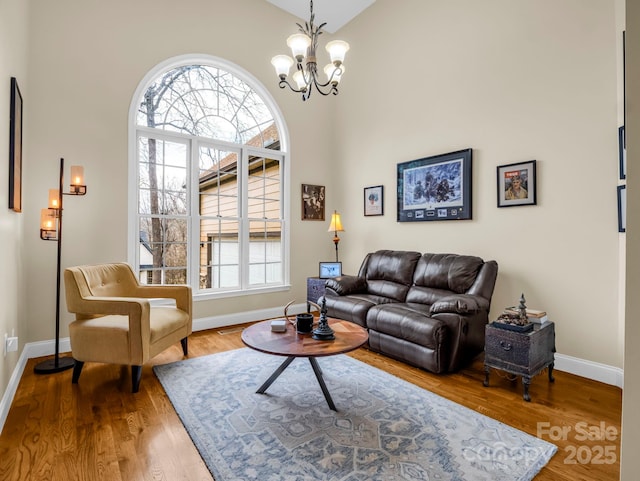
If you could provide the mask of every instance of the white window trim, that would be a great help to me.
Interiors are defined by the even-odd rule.
[[[127,258],[130,264],[134,266],[139,262],[139,242],[131,239],[138,239],[138,180],[137,133],[148,129],[142,126],[137,126],[137,117],[139,100],[156,78],[163,72],[186,65],[207,65],[223,69],[240,78],[256,91],[273,114],[280,138],[280,151],[263,149],[269,156],[278,153],[282,155],[282,169],[283,213],[283,248],[284,276],[282,285],[227,291],[194,293],[194,301],[278,292],[290,289],[290,204],[291,200],[290,177],[289,134],[282,113],[272,96],[259,80],[246,70],[222,58],[204,54],[186,54],[170,58],[158,64],[144,76],[134,93],[130,103],[128,123],[128,156],[129,160],[128,177],[128,200]],[[190,137],[177,133],[162,131],[162,135],[184,139]],[[148,128],[149,132],[159,133],[160,131]],[[215,140],[219,144],[225,144],[225,141]],[[193,269],[193,255],[192,259],[189,268]],[[261,151],[252,146],[251,151]]]

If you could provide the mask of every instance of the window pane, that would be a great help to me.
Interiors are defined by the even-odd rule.
[[[145,137],[140,137],[138,145],[139,165],[139,186],[138,209],[139,213],[144,214],[187,215],[187,144]]]
[[[199,148],[199,163],[200,215],[205,216],[238,217],[239,208],[238,193],[238,171],[237,164],[239,156],[237,152],[231,152],[224,150],[204,146]]]
[[[200,249],[200,288],[204,289],[211,288],[228,288],[240,286],[239,226],[238,220],[227,220],[215,218],[201,218]]]
[[[252,221],[250,224],[250,250],[249,254],[250,270],[250,279],[249,281],[251,285],[282,282],[283,278],[282,246],[281,241],[281,222],[268,222]]]
[[[249,160],[248,203],[248,217],[262,219],[281,219],[282,215],[281,210],[281,201],[280,163],[278,160],[252,156]]]

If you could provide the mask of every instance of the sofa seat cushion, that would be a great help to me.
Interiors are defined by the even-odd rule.
[[[394,303],[385,305],[378,305],[370,308],[366,319],[367,328],[390,336],[400,338],[408,342],[436,350],[446,341],[446,326],[443,321],[429,317],[429,310],[430,306],[416,303]]]
[[[326,306],[329,311],[331,316],[352,322],[366,328],[366,318],[368,310],[372,307],[379,304],[388,304],[394,300],[380,296],[369,294],[356,294],[347,296],[326,296]]]

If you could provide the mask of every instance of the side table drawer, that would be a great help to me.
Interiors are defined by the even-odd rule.
[[[485,357],[498,359],[504,362],[514,364],[520,366],[527,366],[529,363],[528,354],[529,356],[529,338],[525,336],[520,336],[516,338],[506,335],[497,335],[493,336],[487,336],[485,344]]]

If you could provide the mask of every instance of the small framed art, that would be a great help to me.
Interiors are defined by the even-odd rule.
[[[302,204],[301,208],[302,212],[302,220],[314,220],[325,221],[325,187],[316,185],[302,184],[301,200]]]
[[[536,196],[536,160],[533,160],[524,162],[508,164],[497,167],[497,207],[503,207],[530,205],[536,205],[537,201]]]
[[[471,208],[472,200],[471,189],[472,183],[471,174],[472,148],[420,159],[397,164],[397,222],[410,222],[472,219]]]
[[[342,275],[342,266],[341,262],[319,262],[319,278],[324,279],[338,277]]]
[[[618,217],[618,232],[626,232],[626,185],[618,185],[617,188],[617,195]]]
[[[619,179],[623,180],[626,179],[626,167],[627,161],[625,135],[625,126],[621,126],[618,130],[619,157]]]
[[[15,77],[11,77],[11,82],[10,105],[10,125],[9,148],[9,191],[8,207],[16,212],[22,212],[22,128],[23,100]]]
[[[383,191],[384,187],[382,185],[369,187],[364,188],[364,216],[378,216],[384,214],[384,204]]]

